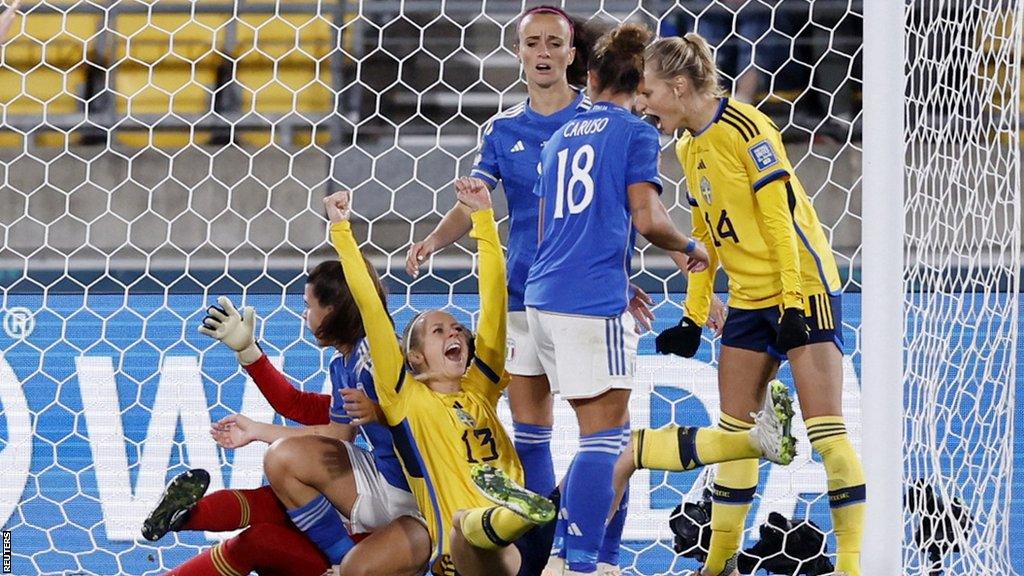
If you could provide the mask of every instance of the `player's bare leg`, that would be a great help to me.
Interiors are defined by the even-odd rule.
[[[787,355],[789,359],[803,416],[806,419],[824,416],[842,416],[843,371],[842,364],[842,354],[834,343],[820,342],[793,349]]]
[[[351,517],[351,512],[358,495],[347,446],[342,442],[331,438],[315,436],[297,436],[280,440],[271,445],[264,459],[264,471],[275,492],[287,509],[287,513],[297,527],[324,553],[330,564],[339,565],[355,545],[341,517]]]
[[[322,493],[339,511],[348,516],[357,496],[356,486],[347,450],[341,441],[315,436],[300,436],[281,440],[271,445],[264,458],[265,473],[276,494],[289,509],[300,507]]]
[[[368,576],[386,574],[390,576],[419,576],[431,555],[431,544],[428,531],[421,521],[408,516],[404,516],[375,531],[365,538],[348,554],[337,568],[341,576]]]
[[[527,376],[511,374],[508,388],[509,404],[514,421],[540,426],[553,427],[553,402],[554,398],[550,390],[550,385],[546,375]]]

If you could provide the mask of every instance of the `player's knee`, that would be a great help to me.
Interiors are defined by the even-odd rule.
[[[299,438],[283,438],[272,443],[264,455],[264,473],[272,484],[294,474],[303,461]]]
[[[368,561],[359,556],[358,547],[345,556],[339,566],[339,572],[341,576],[385,576],[374,566],[372,561]]]
[[[358,545],[345,556],[339,565],[338,572],[341,576],[395,576],[395,571],[399,570],[398,574],[405,574],[409,573],[408,569],[397,569],[392,562],[383,562],[372,554],[363,553]],[[419,573],[417,569],[413,567],[412,572]],[[427,560],[416,565],[421,567]]]

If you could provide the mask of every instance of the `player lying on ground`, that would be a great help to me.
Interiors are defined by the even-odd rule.
[[[657,338],[658,351],[693,356],[701,342],[701,328],[720,262],[729,280],[729,313],[724,327],[719,362],[719,393],[722,405],[721,428],[740,431],[753,425],[748,415],[761,405],[766,383],[774,377],[781,359],[788,357],[811,444],[821,456],[828,478],[829,498],[837,544],[836,569],[841,574],[860,576],[860,550],[866,489],[862,467],[846,433],[842,412],[843,369],[842,354],[841,282],[829,242],[812,205],[786,155],[779,130],[770,119],[755,108],[727,97],[720,88],[717,70],[708,43],[693,32],[684,37],[656,40],[647,50],[641,109],[653,117],[666,135],[685,129],[675,149],[685,174],[693,218],[693,233],[707,244],[713,262],[708,271],[691,276],[682,322]],[[744,522],[758,484],[758,462],[751,460],[720,466],[715,482],[710,549],[704,572],[708,575],[729,574],[728,564],[741,545]]]

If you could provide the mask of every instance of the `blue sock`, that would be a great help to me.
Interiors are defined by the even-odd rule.
[[[570,570],[585,573],[596,571],[599,550],[603,541],[607,521],[614,496],[612,481],[615,464],[622,450],[622,427],[617,427],[581,437],[580,446],[572,470],[565,483],[568,490],[566,509],[568,513],[565,543],[567,565]]]
[[[559,488],[560,494],[560,498],[559,509],[556,521],[554,536],[552,546],[552,555],[555,555],[564,560],[566,556],[565,538],[567,533],[567,504],[568,500],[567,493],[567,480],[571,474],[575,464],[576,459],[574,458],[567,470],[562,484]]]
[[[598,562],[618,566],[619,556],[623,529],[628,511],[629,493],[629,486],[627,482],[621,502],[606,527],[604,539],[598,554]],[[630,426],[628,422],[622,429],[622,445],[624,449],[630,438]]]
[[[514,446],[523,467],[525,478],[525,487],[529,490],[545,496],[551,493],[555,486],[555,479],[550,444],[552,433],[552,427],[513,422],[514,434]]]
[[[287,513],[296,527],[306,535],[325,555],[333,566],[338,564],[355,544],[348,533],[340,515],[330,502],[323,495],[319,495],[310,502],[296,509],[289,509]]]

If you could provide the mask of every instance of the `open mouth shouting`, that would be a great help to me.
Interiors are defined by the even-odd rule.
[[[449,342],[444,349],[444,356],[451,362],[459,363],[464,361],[463,354],[464,347],[462,343],[456,339]]]

